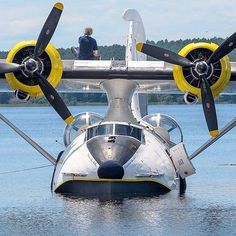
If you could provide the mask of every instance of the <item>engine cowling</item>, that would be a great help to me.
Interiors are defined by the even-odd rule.
[[[59,53],[55,47],[51,44],[48,44],[47,48],[37,60],[38,60],[39,73],[43,75],[54,88],[58,85],[60,81],[62,76],[63,68],[62,61]],[[5,76],[8,83],[10,87],[14,90],[19,90],[33,97],[37,97],[44,96],[39,86],[30,73],[27,73],[27,67],[19,71],[11,73],[6,73]],[[29,41],[23,41],[15,45],[9,52],[6,59],[6,62],[11,63],[11,62],[19,64],[22,64],[32,56],[33,54],[36,43],[36,41],[33,40]]]
[[[206,76],[214,97],[216,96],[224,90],[230,79],[231,72],[231,68],[228,55],[216,62],[211,64],[208,71]],[[173,69],[173,73],[176,84],[180,91],[194,95],[201,99],[201,94],[200,83],[201,81],[194,67],[185,68],[180,66],[174,65]],[[218,45],[214,43],[206,43],[203,42],[199,43],[192,43],[184,47],[178,54],[187,58],[192,62],[196,62],[208,59],[213,52],[218,48]]]

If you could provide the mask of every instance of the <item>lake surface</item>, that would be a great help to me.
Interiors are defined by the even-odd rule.
[[[51,164],[39,154],[34,149],[0,121],[0,183],[1,187],[0,204],[0,235],[136,235],[168,235],[172,236],[179,235],[236,235],[236,166],[226,166],[221,164],[236,163],[236,128],[232,130],[208,149],[193,160],[193,164],[197,170],[196,174],[187,179],[187,190],[185,196],[179,197],[178,192],[174,191],[164,195],[153,197],[126,198],[115,200],[68,198],[51,192],[50,185],[53,170],[52,166],[28,171],[3,173],[47,165]],[[0,108],[2,114],[3,114],[55,157],[62,149],[64,124],[51,107],[19,107],[15,108]],[[181,126],[184,136],[184,141],[189,155],[209,138],[203,114],[201,105],[189,106],[185,105],[173,106],[157,106],[149,106],[149,113],[161,112],[172,116]],[[217,110],[220,129],[236,115],[236,105],[217,105]],[[69,107],[73,114],[84,111],[92,111],[104,114],[107,108],[103,106],[91,106],[87,107]]]

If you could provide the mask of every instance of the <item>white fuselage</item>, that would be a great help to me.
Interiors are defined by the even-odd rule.
[[[170,190],[176,187],[176,173],[168,152],[169,147],[167,143],[147,128],[142,127],[142,137],[141,144],[127,162],[123,163],[124,175],[121,181],[153,181],[162,184]],[[95,157],[91,153],[87,146],[87,142],[91,142],[86,140],[86,131],[73,140],[73,141],[66,149],[57,163],[53,180],[53,190],[55,191],[67,181],[76,180],[86,181],[87,180],[99,180],[99,177],[97,173],[99,165]],[[106,138],[102,140],[107,140],[108,136],[105,135],[101,136],[97,136],[91,138]],[[120,144],[112,143],[113,148],[116,148],[113,146]],[[112,134],[112,136],[118,136]]]

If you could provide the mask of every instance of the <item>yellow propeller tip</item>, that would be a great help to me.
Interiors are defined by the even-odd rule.
[[[55,4],[54,7],[62,11],[64,7],[62,3],[59,2]]]
[[[69,117],[63,121],[65,121],[65,123],[70,124],[74,121],[74,117],[72,116]]]
[[[136,45],[136,49],[141,52],[142,51],[143,43],[137,43]]]
[[[219,133],[219,131],[217,130],[212,130],[214,131],[210,131],[210,135],[213,137],[216,137]]]

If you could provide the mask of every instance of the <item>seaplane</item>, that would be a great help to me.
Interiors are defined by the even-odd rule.
[[[129,22],[129,31],[127,41],[125,60],[61,60],[60,54],[50,42],[63,11],[63,4],[58,2],[53,7],[39,35],[37,40],[24,41],[17,44],[9,51],[6,60],[0,62],[0,73],[6,78],[1,80],[1,84],[6,81],[7,86],[15,92],[15,96],[22,101],[26,102],[32,97],[44,96],[66,124],[64,132],[64,150],[54,157],[25,133],[4,116],[0,114],[0,119],[9,126],[54,165],[54,170],[51,183],[52,192],[63,194],[90,197],[106,195],[111,196],[150,195],[163,194],[175,189],[182,193],[186,192],[186,178],[196,172],[192,160],[224,135],[236,125],[236,118],[228,122],[222,129],[218,128],[214,98],[221,93],[230,94],[234,93],[236,82],[236,64],[229,61],[228,55],[236,46],[236,32],[219,45],[212,43],[192,43],[186,46],[177,54],[168,50],[147,44],[142,20],[138,12],[134,9],[127,9],[123,14],[123,19]],[[147,93],[182,93],[184,101],[188,104],[193,104],[200,100],[202,105],[210,135],[208,140],[193,153],[188,155],[183,140],[182,130],[176,121],[166,114],[147,114]],[[96,92],[106,92],[108,99],[108,107],[105,116],[91,112],[83,112],[73,116],[57,91],[75,91],[79,93]],[[146,61],[147,54],[159,60]]]

